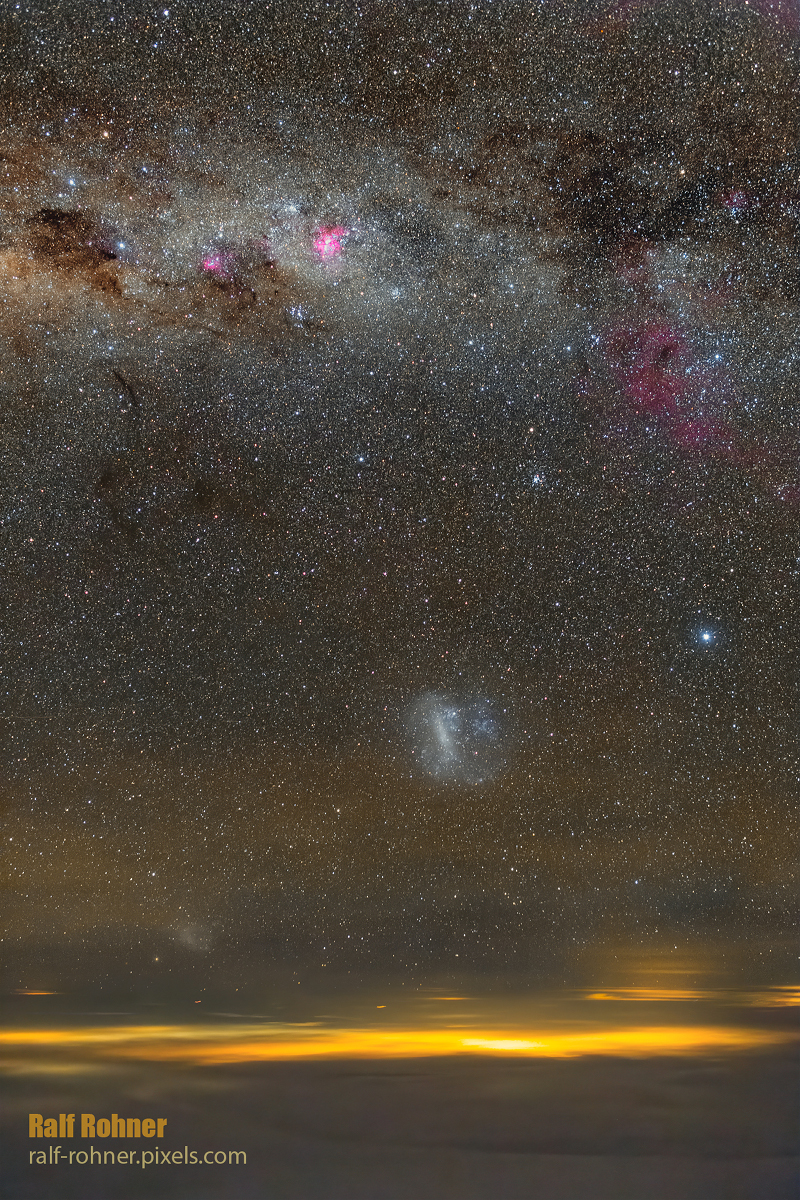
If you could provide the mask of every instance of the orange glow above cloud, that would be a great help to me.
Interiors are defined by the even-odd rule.
[[[265,1061],[340,1058],[391,1058],[466,1055],[566,1058],[594,1055],[637,1057],[669,1055],[693,1055],[764,1048],[798,1040],[794,1033],[725,1026],[662,1025],[631,1028],[600,1028],[575,1032],[512,1029],[332,1028],[301,1026],[236,1025],[216,1026],[178,1025],[168,1026],[102,1027],[78,1029],[10,1029],[0,1032],[0,1045],[12,1052],[61,1051],[93,1058],[138,1060],[203,1065]]]
[[[718,1002],[731,1002],[749,1007],[779,1007],[800,1005],[800,987],[796,985],[785,985],[752,992],[742,992],[736,991],[727,993],[719,989],[684,989],[647,987],[643,986],[619,988],[587,993],[587,1000],[651,1001],[690,1001],[709,1000]]]
[[[661,1001],[680,1001],[709,999],[716,998],[715,994],[709,991],[693,990],[664,989],[643,987],[630,987],[590,993],[586,997],[591,1000]]]

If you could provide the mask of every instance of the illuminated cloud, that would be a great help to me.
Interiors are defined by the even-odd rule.
[[[669,1025],[532,1032],[518,1029],[326,1028],[314,1023],[302,1025],[237,1025],[181,1025],[7,1030],[0,1034],[0,1046],[19,1056],[21,1051],[36,1066],[36,1051],[57,1052],[63,1056],[107,1060],[132,1060],[202,1064],[337,1058],[364,1058],[381,1059],[484,1054],[560,1058],[605,1055],[632,1057],[700,1054],[771,1047],[797,1042],[796,1033],[729,1026],[693,1025]],[[21,1070],[18,1056],[13,1068]]]

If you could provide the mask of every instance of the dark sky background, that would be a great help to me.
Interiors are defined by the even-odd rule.
[[[296,978],[310,987],[474,977],[491,986],[689,981],[784,983],[795,978],[800,428],[798,424],[798,5],[794,3],[540,3],[190,4],[5,4],[0,25],[3,131],[0,147],[0,542],[2,787],[8,864],[5,988],[185,996]]]

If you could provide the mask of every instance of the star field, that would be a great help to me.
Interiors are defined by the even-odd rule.
[[[470,5],[234,5],[217,17],[186,4],[18,5],[3,18],[4,134],[0,159],[0,554],[3,614],[0,781],[7,809],[9,986],[228,988],[283,974],[428,978],[457,971],[501,979],[595,979],[628,952],[781,984],[792,970],[796,848],[799,544],[797,10],[791,3]]]

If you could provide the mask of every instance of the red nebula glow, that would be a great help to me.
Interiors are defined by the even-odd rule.
[[[733,189],[723,194],[719,201],[724,207],[730,211],[749,211],[760,206],[758,198],[749,192],[741,189]]]
[[[706,411],[710,400],[711,408],[736,397],[733,383],[725,369],[708,369],[699,364],[684,333],[662,320],[652,320],[635,327],[618,326],[609,332],[605,340],[606,359],[627,403],[638,412],[659,418],[662,428],[673,444],[687,451],[703,451],[716,457],[742,459],[740,440],[734,428]]]
[[[350,232],[346,228],[339,226],[333,227],[321,227],[313,243],[314,249],[321,259],[329,259],[340,255],[342,251],[339,239]]]
[[[721,414],[725,408],[735,409],[738,389],[726,366],[700,363],[685,333],[663,319],[650,319],[638,324],[620,324],[609,329],[603,341],[604,359],[620,390],[622,403],[641,416],[657,418],[662,435],[682,453],[728,464],[744,472],[754,473],[775,500],[794,509],[800,502],[800,486],[796,479],[797,446],[783,445],[754,438],[746,439]]]
[[[733,454],[735,434],[731,427],[717,421],[705,419],[682,421],[672,426],[670,435],[678,445],[688,448],[712,450],[717,455]]]
[[[212,251],[206,255],[201,264],[203,270],[212,274],[220,278],[227,278],[232,274],[233,260],[233,256],[230,252],[222,251]]]
[[[789,31],[797,31],[800,26],[800,3],[796,0],[753,0],[752,5],[761,16],[775,21],[778,26]]]
[[[610,366],[628,401],[641,411],[661,416],[678,417],[680,403],[687,391],[685,368],[690,362],[686,340],[681,333],[664,322],[648,322],[631,331],[623,327],[611,331],[607,340],[607,350]]]

